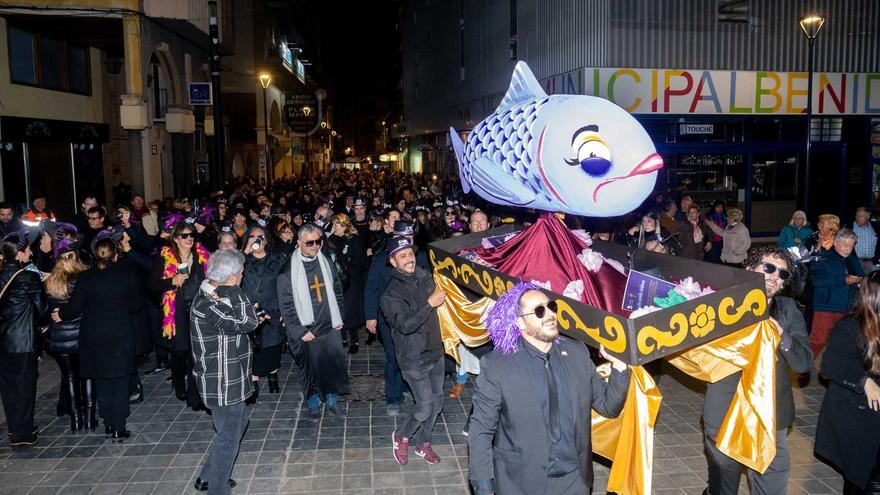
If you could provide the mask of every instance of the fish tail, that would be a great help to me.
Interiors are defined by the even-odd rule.
[[[450,127],[450,139],[459,164],[460,173],[459,173],[461,180],[463,190],[465,193],[469,193],[471,189],[468,166],[467,165],[464,158],[464,150],[465,146],[456,130],[452,127]]]

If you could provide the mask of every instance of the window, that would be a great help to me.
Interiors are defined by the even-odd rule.
[[[12,83],[31,85],[48,89],[73,92],[90,95],[89,60],[87,48],[79,47],[45,33],[31,32],[14,27],[8,29],[9,37],[10,77]]]
[[[34,35],[30,33],[14,28],[9,28],[10,48],[10,68],[12,81],[32,84],[36,84],[36,75],[34,45]]]

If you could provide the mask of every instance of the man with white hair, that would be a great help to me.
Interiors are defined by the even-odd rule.
[[[195,485],[197,490],[226,495],[235,483],[230,477],[245,429],[248,423],[248,411],[245,401],[253,392],[251,378],[251,345],[246,334],[255,330],[259,323],[252,304],[239,286],[244,268],[244,256],[240,252],[232,250],[219,250],[209,258],[206,276],[192,304],[190,313],[191,325],[190,333],[193,357],[193,373],[198,391],[204,404],[209,408],[216,433],[207,457]]]
[[[320,402],[322,397],[328,410],[336,416],[345,416],[345,411],[338,403],[339,395],[348,391],[349,383],[345,356],[343,352],[341,330],[343,326],[341,309],[343,305],[341,282],[334,263],[321,252],[323,238],[321,229],[313,224],[304,224],[297,232],[297,247],[292,255],[288,269],[283,270],[277,279],[278,303],[286,328],[291,351],[301,371],[300,377],[303,398],[307,405],[310,419],[314,421],[320,420]]]

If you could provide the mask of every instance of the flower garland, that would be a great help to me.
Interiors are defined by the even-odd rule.
[[[163,316],[162,325],[163,337],[170,339],[176,334],[175,314],[176,310],[176,288],[162,293],[162,302]],[[162,248],[160,254],[163,258],[164,262],[163,279],[171,279],[176,275],[179,262],[176,258],[174,252],[170,247],[167,246]],[[201,264],[204,272],[207,273],[207,263],[210,256],[209,252],[198,243],[193,247],[197,257],[197,261]]]

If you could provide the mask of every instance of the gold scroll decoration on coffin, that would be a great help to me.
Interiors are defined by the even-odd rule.
[[[449,270],[449,276],[454,279],[460,281],[463,285],[467,285],[471,280],[475,281],[483,295],[496,299],[506,292],[509,288],[513,287],[514,283],[510,281],[506,281],[503,277],[493,274],[491,269],[477,265],[473,266],[467,263],[463,263],[457,264],[455,259],[447,256],[442,260],[437,259],[437,251],[431,248],[430,253],[430,261],[435,271],[440,271]]]
[[[607,315],[603,318],[603,328],[591,327],[585,324],[582,319],[578,315],[564,299],[556,299],[558,309],[557,314],[559,326],[566,331],[571,331],[577,329],[583,332],[597,342],[603,345],[611,352],[621,354],[625,352],[627,347],[627,342],[626,333],[622,322],[613,316]]]
[[[661,329],[649,325],[640,329],[636,338],[638,351],[643,355],[648,355],[659,349],[674,347],[684,342],[689,334],[696,338],[701,338],[711,333],[716,327],[716,321],[726,326],[734,325],[750,312],[756,316],[762,315],[766,310],[766,295],[762,289],[753,289],[743,297],[742,301],[736,308],[734,298],[730,296],[724,297],[718,304],[717,309],[707,304],[700,304],[689,314],[677,312],[672,315],[669,320],[669,330]]]

